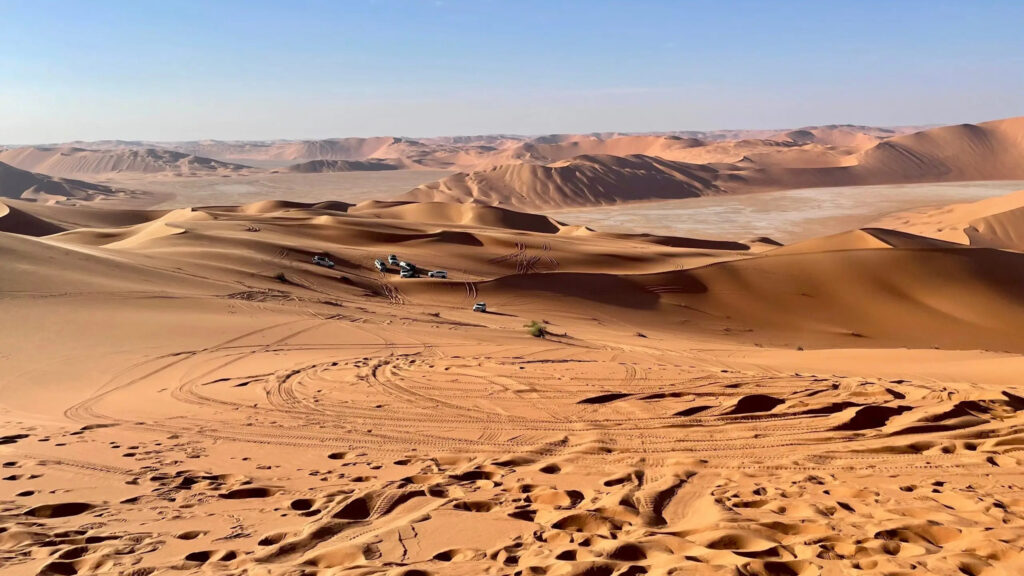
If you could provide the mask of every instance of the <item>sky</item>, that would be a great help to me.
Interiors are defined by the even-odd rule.
[[[1024,1],[862,0],[857,2],[781,1],[492,1],[414,0],[160,1],[0,0],[0,143],[23,144],[109,139],[151,140],[315,138],[386,135],[414,137],[501,133],[523,134],[789,128],[817,124],[922,125],[975,122],[1024,114]]]

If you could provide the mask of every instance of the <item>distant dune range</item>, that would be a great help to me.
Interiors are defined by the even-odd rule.
[[[75,177],[104,176],[114,173],[131,173],[154,174],[168,173],[184,175],[195,175],[244,172],[251,167],[159,148],[96,150],[67,147],[54,148],[26,147],[0,151],[0,161],[21,169],[61,177]]]
[[[696,150],[722,149],[725,145],[692,146],[680,140],[677,148],[664,143],[654,156],[644,154],[580,156],[547,165],[515,164],[456,174],[435,183],[423,185],[403,197],[408,200],[473,202],[529,209],[545,209],[732,193],[744,193],[798,188],[1024,178],[1024,117],[970,125],[949,126],[893,137],[857,151],[847,149],[845,155],[815,143],[805,144],[764,141],[758,147],[761,151],[730,159],[727,153],[717,158],[705,156],[700,164],[679,160]],[[818,139],[813,132],[804,130],[789,135],[804,142]],[[652,147],[647,139],[634,141],[647,151]],[[850,136],[862,148],[870,139]],[[732,148],[755,145],[741,142],[727,144]]]
[[[360,161],[372,162],[364,168],[377,169],[376,163],[391,163],[404,169],[448,169],[471,170],[509,163],[551,163],[587,154],[629,155],[642,154],[692,162],[735,161],[748,153],[787,151],[812,145],[813,154],[821,154],[827,146],[863,147],[912,129],[908,128],[889,129],[858,126],[807,127],[796,131],[757,131],[669,132],[643,135],[614,133],[568,134],[531,137],[508,135],[463,136],[415,139],[394,137],[342,138],[311,140],[156,142],[116,140],[87,142],[80,141],[36,147],[17,147],[0,153],[0,161],[35,171],[62,170],[66,173],[116,171],[156,171],[153,165],[180,171],[177,163],[190,157],[197,170],[215,159],[223,163],[258,164],[271,168],[280,168],[315,160]],[[129,162],[119,156],[130,149],[150,156],[165,155],[148,162]],[[352,164],[348,169],[364,169],[359,164]],[[238,168],[231,166],[213,166],[219,169]],[[180,155],[168,157],[168,151]]]
[[[856,126],[820,126],[787,131],[737,131],[627,135],[614,133],[528,137],[501,135],[417,139],[389,137],[253,142],[210,141],[167,143],[116,141],[45,147],[22,147],[0,151],[0,163],[50,176],[98,181],[128,189],[146,189],[146,177],[189,177],[216,187],[236,177],[268,178],[266,186],[287,189],[286,175],[310,175],[355,172],[440,169],[460,171],[407,192],[388,191],[400,200],[478,203],[530,211],[612,205],[624,203],[803,188],[965,181],[1024,179],[1024,117],[982,123],[940,127],[917,131]],[[87,200],[102,195],[68,192],[46,196]]]

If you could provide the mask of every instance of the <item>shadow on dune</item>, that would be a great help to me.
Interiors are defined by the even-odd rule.
[[[511,275],[480,284],[481,287],[487,287],[489,293],[506,291],[520,294],[524,292],[538,292],[580,299],[603,304],[632,309],[654,309],[659,305],[661,289],[675,293],[684,293],[695,294],[707,292],[707,286],[688,273],[681,271],[671,273],[671,280],[664,287],[646,286],[626,276],[598,273],[554,273]]]

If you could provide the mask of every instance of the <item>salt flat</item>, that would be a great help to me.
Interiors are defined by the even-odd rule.
[[[383,172],[355,172],[306,174],[282,172],[273,173],[265,172],[244,175],[180,177],[154,177],[150,175],[123,175],[107,178],[103,182],[135,190],[154,193],[160,200],[153,208],[166,209],[190,206],[235,205],[271,199],[313,203],[322,201],[337,200],[353,203],[369,199],[388,199],[396,197],[421,184],[439,179],[451,173],[443,170],[398,170]]]
[[[962,182],[798,189],[754,194],[705,197],[565,210],[550,210],[548,214],[566,223],[585,225],[604,231],[643,232],[715,239],[730,239],[767,236],[784,244],[868,225],[882,216],[917,208],[984,199],[1024,188],[1024,180],[1007,181]]]

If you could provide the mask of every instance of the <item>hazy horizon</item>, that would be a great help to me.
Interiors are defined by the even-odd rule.
[[[40,2],[0,1],[0,33],[8,57],[0,63],[0,143],[20,145],[106,140],[162,141],[315,139],[338,137],[588,133],[782,129],[813,125],[919,126],[976,122],[1024,114],[1024,57],[1018,48],[1024,5],[1016,3],[866,2],[848,6],[756,2],[710,3],[499,3],[370,1],[360,4],[296,1],[285,12],[269,2],[170,2],[152,6],[115,1],[99,4],[52,0]]]
[[[424,140],[450,138],[467,138],[504,137],[529,139],[549,136],[618,134],[636,136],[692,132],[701,133],[762,131],[767,132],[794,130],[805,128],[832,126],[844,126],[886,129],[897,129],[916,128],[925,129],[942,126],[944,124],[861,125],[829,123],[827,124],[757,128],[728,127],[706,130],[673,129],[642,131],[599,131],[520,133],[505,132],[495,133],[414,135],[406,134],[374,134],[362,136],[338,135],[314,137],[235,139],[237,138],[198,138],[183,140],[162,140],[131,138],[117,138],[86,140],[81,139],[47,142],[0,142],[0,146],[26,147],[86,143],[112,142],[166,144],[175,144],[195,142],[233,142],[246,143],[333,140],[352,138],[399,138],[411,140]],[[1000,118],[983,120],[1000,120]]]

